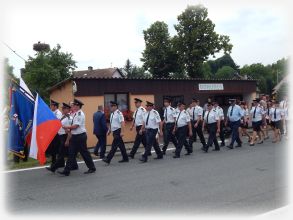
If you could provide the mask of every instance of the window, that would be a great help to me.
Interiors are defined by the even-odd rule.
[[[117,93],[115,94],[105,94],[104,97],[104,102],[105,109],[106,111],[110,111],[110,101],[116,101],[118,103],[118,107],[121,112],[125,112],[125,111],[129,110],[129,97],[127,93]]]

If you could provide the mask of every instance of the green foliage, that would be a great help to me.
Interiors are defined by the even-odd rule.
[[[215,25],[208,17],[208,9],[200,5],[195,6],[188,6],[184,12],[178,16],[178,24],[174,26],[177,34],[174,38],[176,51],[178,52],[179,62],[183,69],[187,72],[189,76],[193,78],[198,77],[203,77],[201,70],[203,62],[207,60],[210,55],[214,56],[218,52],[222,51],[226,54],[231,52],[232,48],[232,44],[229,43],[230,41],[229,37],[225,35],[220,35],[216,33],[214,29]]]
[[[15,76],[13,72],[14,68],[14,67],[9,64],[9,60],[8,58],[4,58],[4,82],[5,80],[4,88],[4,92],[5,102],[4,100],[5,105],[9,105],[9,96],[8,92],[10,84],[10,81],[13,80],[19,83],[19,79]]]
[[[151,25],[148,29],[143,31],[145,43],[145,50],[143,51],[141,61],[143,62],[143,66],[153,77],[157,77],[159,78],[164,77],[168,77],[170,73],[176,71],[176,54],[173,49],[172,44],[172,40],[168,31],[168,26],[165,22],[157,21]]]
[[[234,60],[232,58],[229,54],[226,54],[221,57],[215,60],[210,60],[206,62],[210,65],[210,66],[212,74],[215,74],[218,70],[219,69],[224,66],[229,66],[235,70],[239,71],[239,66],[235,64]]]
[[[76,68],[76,62],[72,58],[73,55],[71,53],[67,53],[61,52],[61,47],[58,43],[58,45],[52,49],[48,51],[43,51],[39,52],[33,57],[29,57],[29,58],[25,65],[24,75],[24,79],[28,86],[32,91],[37,91],[48,103],[49,99],[49,94],[47,90],[48,88],[65,79],[71,76],[71,71]]]
[[[132,64],[130,60],[128,59],[127,59],[124,67],[123,67],[124,69],[127,73],[127,78],[142,78],[149,77],[151,76],[147,73],[146,72],[144,68],[142,67],[137,66]]]
[[[215,75],[216,78],[221,79],[230,79],[235,75],[233,74],[237,71],[236,70],[229,66],[224,66],[219,69],[217,71]]]

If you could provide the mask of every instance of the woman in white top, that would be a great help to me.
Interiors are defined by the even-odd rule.
[[[251,118],[253,130],[253,135],[250,144],[250,146],[254,146],[256,140],[258,135],[260,142],[257,143],[262,145],[264,136],[262,134],[261,129],[262,121],[263,123],[264,113],[265,113],[263,109],[259,104],[259,99],[255,99],[254,101],[253,99],[253,106],[250,111]]]

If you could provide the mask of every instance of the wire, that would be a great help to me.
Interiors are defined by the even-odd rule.
[[[7,44],[1,40],[1,42],[15,54],[24,61],[26,62],[26,60],[21,56],[17,53],[16,52],[15,50],[14,50]]]

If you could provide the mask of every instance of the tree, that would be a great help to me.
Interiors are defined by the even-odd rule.
[[[178,53],[180,59],[180,63],[183,67],[190,77],[202,77],[200,70],[203,62],[207,60],[210,55],[214,55],[222,50],[226,53],[230,53],[232,49],[232,44],[229,43],[230,41],[229,37],[225,35],[220,35],[216,33],[214,29],[215,25],[208,17],[208,9],[200,5],[195,6],[188,6],[184,12],[178,16],[178,24],[174,26],[177,34],[174,38],[175,42],[175,46]]]
[[[148,71],[149,71],[152,76],[160,78],[169,76],[170,72],[174,72],[176,68],[174,66],[177,60],[174,56],[177,54],[173,53],[170,35],[168,31],[168,25],[163,22],[157,21],[151,25],[148,29],[143,31],[145,43],[145,50],[143,51],[141,60],[143,63],[143,67]]]
[[[5,101],[4,101],[6,105],[9,105],[9,97],[8,93],[10,84],[10,80],[13,80],[19,83],[19,79],[15,76],[13,72],[14,68],[14,67],[9,64],[9,60],[8,58],[4,58],[4,82],[5,80],[4,87],[4,93]]]
[[[133,66],[129,59],[127,59],[125,64],[124,68],[127,73],[130,73],[132,70]]]
[[[149,77],[149,73],[148,75],[143,67],[136,66],[138,65],[133,65],[129,59],[127,59],[123,68],[127,73],[127,78],[142,78]]]
[[[210,65],[212,74],[215,74],[218,70],[219,69],[224,66],[229,66],[235,70],[239,71],[239,66],[235,64],[234,60],[232,58],[229,54],[226,54],[221,57],[215,60],[209,60],[206,62]]]
[[[49,99],[49,94],[47,89],[52,86],[65,79],[71,76],[71,72],[76,68],[76,61],[73,60],[73,56],[71,53],[67,53],[61,52],[61,47],[58,43],[57,46],[52,49],[46,50],[37,51],[35,57],[29,57],[28,61],[25,64],[24,75],[24,79],[29,87],[33,91],[37,91],[48,103]]]
[[[236,72],[236,70],[229,66],[224,66],[219,69],[218,70],[215,75],[216,78],[220,79],[224,79],[231,78],[233,77],[235,72]]]

